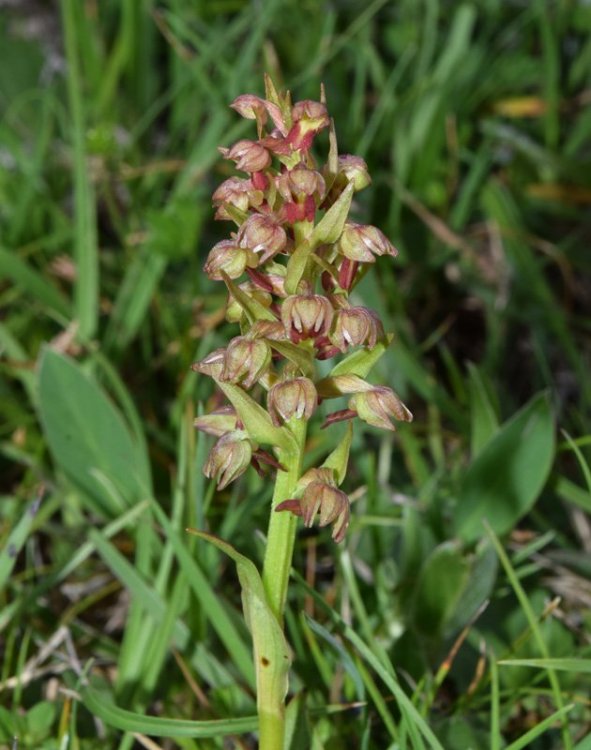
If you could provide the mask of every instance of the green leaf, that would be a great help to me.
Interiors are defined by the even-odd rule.
[[[268,340],[269,346],[280,354],[298,366],[302,373],[308,377],[313,376],[315,368],[313,359],[310,352],[302,349],[296,345],[289,341],[280,341]]]
[[[268,413],[247,394],[243,389],[233,384],[217,381],[217,384],[231,402],[250,437],[257,443],[269,444],[286,449],[291,448],[292,442],[290,433],[284,428],[274,426]]]
[[[555,438],[553,420],[547,396],[542,394],[535,397],[497,432],[495,436],[484,446],[465,474],[460,490],[454,518],[457,533],[467,542],[476,541],[483,533],[482,520],[486,519],[496,534],[503,534],[510,530],[521,517],[529,511],[534,504],[548,476],[553,459]]]
[[[10,279],[33,299],[39,302],[68,319],[71,315],[69,302],[57,288],[48,281],[47,277],[38,272],[29,264],[20,258],[16,252],[0,247],[0,277],[5,277]]]
[[[577,658],[535,658],[531,659],[513,659],[499,660],[498,665],[507,666],[529,667],[541,669],[548,669],[571,672],[581,674],[591,674],[591,659]]]
[[[469,380],[471,428],[471,454],[473,458],[479,453],[481,449],[495,433],[498,428],[498,420],[479,370],[474,365],[468,364]]]
[[[82,701],[90,713],[104,721],[108,725],[125,731],[136,732],[159,737],[194,737],[201,738],[221,736],[248,732],[256,730],[258,724],[257,717],[253,716],[229,719],[204,721],[195,721],[163,718],[151,716],[144,713],[136,713],[118,707],[104,697],[96,688],[86,687],[81,690]]]
[[[354,190],[353,184],[349,183],[337,200],[326,212],[308,239],[300,243],[288,261],[285,282],[285,288],[288,294],[296,294],[300,282],[304,274],[307,263],[312,253],[319,245],[336,243],[341,234],[349,211]]]
[[[337,446],[326,459],[322,465],[323,468],[334,469],[338,485],[343,482],[347,472],[349,454],[353,432],[353,428],[351,423],[349,423],[345,433]]]
[[[447,624],[447,630],[458,630],[466,625],[475,616],[479,609],[490,596],[495,583],[498,570],[498,559],[494,549],[485,539],[477,548],[473,556],[469,557],[469,578],[456,604],[455,611]]]
[[[307,263],[315,247],[307,239],[299,244],[291,256],[287,264],[286,271],[286,275],[284,283],[284,288],[288,294],[296,294],[300,282],[304,274]]]
[[[531,729],[509,745],[506,746],[505,750],[520,750],[532,747],[533,741],[547,730],[555,728],[558,721],[567,715],[576,705],[572,703],[559,709],[538,723]]]
[[[326,212],[320,221],[315,227],[310,238],[310,242],[314,248],[322,244],[331,244],[337,242],[341,235],[348,216],[354,191],[354,184],[349,182],[339,197],[335,202]]]
[[[436,547],[426,560],[421,570],[417,584],[413,605],[413,619],[418,630],[431,637],[442,635],[445,624],[454,613],[458,601],[465,588],[469,574],[469,566],[458,545],[452,542],[447,542]]]
[[[16,562],[17,556],[28,538],[40,504],[40,498],[30,503],[21,517],[11,531],[6,542],[0,552],[0,591],[2,590],[6,582],[10,576]]]
[[[370,349],[360,349],[349,355],[335,366],[331,371],[329,375],[331,377],[353,374],[363,378],[367,376],[377,361],[382,357],[393,338],[393,334],[387,334],[385,342],[380,342]]]
[[[54,459],[73,483],[83,490],[92,502],[94,510],[103,515],[115,514],[151,494],[151,479],[145,468],[147,462],[141,459],[138,445],[133,439],[119,412],[96,383],[85,374],[77,363],[47,348],[42,357],[39,377],[40,413],[45,434]]]
[[[280,626],[268,603],[263,584],[257,569],[249,559],[239,553],[230,545],[216,537],[193,529],[188,529],[189,532],[213,544],[235,562],[241,587],[243,608],[246,623],[252,635],[257,678],[257,700],[260,711],[274,713],[283,702],[288,691],[288,674],[292,659],[291,651]]]
[[[234,665],[239,669],[243,677],[249,685],[254,686],[254,672],[249,648],[224,606],[223,600],[214,590],[206,575],[192,555],[186,542],[187,536],[181,535],[174,529],[173,525],[155,500],[152,506],[156,516],[173,548],[180,568],[184,573],[203,611],[211,623],[212,627],[221,641],[226,647]]]
[[[258,320],[265,320],[276,321],[277,319],[271,311],[254,298],[247,294],[237,286],[223,270],[222,276],[228,290],[231,295],[235,299],[245,312],[250,322],[253,323]]]

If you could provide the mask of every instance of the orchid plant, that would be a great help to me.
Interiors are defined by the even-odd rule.
[[[240,326],[240,334],[193,366],[195,371],[210,376],[226,397],[228,404],[196,420],[196,428],[217,438],[203,470],[222,490],[252,465],[262,475],[276,474],[262,577],[252,563],[224,543],[213,541],[236,560],[242,585],[246,619],[253,636],[257,679],[260,749],[279,750],[284,746],[284,710],[290,654],[283,632],[283,617],[298,518],[309,528],[317,519],[320,526],[332,525],[332,538],[338,543],[344,540],[350,520],[350,498],[339,488],[346,476],[354,418],[380,428],[394,430],[393,420],[411,421],[412,415],[391,388],[372,384],[365,379],[391,340],[374,310],[350,303],[350,294],[379,255],[397,256],[395,248],[379,229],[349,220],[353,195],[371,183],[365,162],[357,156],[338,154],[336,136],[322,89],[320,102],[305,100],[292,104],[289,92],[279,94],[269,78],[265,78],[266,98],[248,94],[239,96],[231,105],[243,118],[256,121],[257,139],[245,139],[219,151],[247,176],[229,178],[212,194],[217,219],[233,222],[236,230],[210,250],[204,269],[210,279],[223,282],[228,290],[227,319]],[[321,466],[303,468],[307,428],[321,401],[348,396],[347,407],[327,415],[323,427],[347,420],[350,426]],[[320,166],[311,153],[317,134],[328,129],[329,147],[327,161]],[[340,359],[326,376],[318,372],[318,360]]]

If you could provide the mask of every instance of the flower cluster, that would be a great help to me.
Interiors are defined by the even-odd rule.
[[[260,462],[283,469],[272,454],[259,449],[262,442],[276,449],[286,443],[294,420],[310,420],[321,400],[348,395],[348,408],[329,415],[325,424],[357,417],[373,426],[394,430],[393,420],[411,421],[412,416],[391,388],[371,385],[364,378],[389,342],[376,312],[349,302],[350,293],[377,256],[397,254],[395,248],[379,229],[350,221],[349,214],[353,194],[371,183],[365,162],[360,157],[338,154],[335,132],[324,101],[305,100],[292,104],[289,93],[280,95],[267,78],[265,99],[252,95],[240,95],[231,105],[242,117],[256,121],[257,140],[244,139],[219,151],[245,175],[229,177],[212,195],[217,219],[234,222],[234,231],[211,249],[203,268],[210,279],[223,281],[228,289],[227,320],[240,324],[240,335],[193,366],[195,370],[214,378],[231,405],[195,421],[198,428],[218,438],[207,460],[204,472],[223,488],[246,470],[251,463],[260,471]],[[349,499],[337,486],[345,471],[326,465],[305,472],[293,497],[279,504],[275,510],[297,513],[309,527],[318,515],[320,525],[334,524],[333,538],[338,542],[344,537],[349,520]],[[327,162],[320,167],[310,152],[317,134],[328,129],[330,146]],[[315,360],[326,360],[353,350],[357,351],[337,364],[326,378],[316,374]]]

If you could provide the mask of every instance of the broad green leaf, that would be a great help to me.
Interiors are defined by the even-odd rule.
[[[239,553],[230,545],[216,537],[193,529],[188,529],[189,532],[213,544],[235,562],[241,587],[243,608],[246,623],[252,635],[257,679],[257,700],[259,716],[264,715],[279,717],[283,714],[283,704],[288,688],[288,676],[292,655],[284,634],[268,603],[263,584],[256,566],[247,558]]]
[[[331,453],[323,463],[322,467],[334,470],[339,485],[343,482],[347,472],[349,454],[353,432],[353,428],[351,423],[349,423],[344,435],[335,449]]]
[[[228,719],[204,721],[196,721],[161,718],[141,713],[136,713],[120,708],[114,704],[95,688],[86,687],[81,690],[82,702],[91,714],[99,718],[109,725],[124,731],[135,732],[160,737],[194,737],[201,738],[221,736],[249,732],[256,730],[258,722],[255,716]]]
[[[83,490],[93,503],[94,509],[104,515],[116,513],[151,494],[151,478],[146,472],[146,461],[141,458],[138,445],[133,439],[119,412],[98,385],[74,361],[47,348],[42,357],[39,377],[40,411],[42,424],[53,457],[73,483]]]
[[[494,409],[491,403],[479,370],[474,365],[469,364],[469,380],[471,431],[471,454],[473,459],[498,429],[498,420]]]
[[[375,364],[386,351],[393,337],[392,334],[387,334],[385,342],[380,342],[370,349],[360,349],[350,354],[333,368],[330,373],[330,377],[334,377],[340,375],[356,375],[362,378],[367,376]]]
[[[457,604],[466,586],[469,575],[469,566],[458,545],[452,542],[446,542],[436,547],[423,564],[416,586],[412,614],[416,628],[421,632],[432,637],[441,636],[446,623],[454,613]]]
[[[231,402],[250,437],[258,443],[268,444],[287,449],[291,447],[292,442],[290,433],[284,428],[274,426],[268,413],[247,394],[243,389],[233,384],[217,381],[217,384]]]
[[[222,271],[223,280],[229,292],[243,309],[251,323],[260,320],[267,320],[276,321],[275,315],[267,308],[251,296],[247,294],[234,283],[226,273]]]
[[[494,549],[485,539],[477,548],[473,556],[468,559],[469,567],[469,577],[467,583],[456,604],[455,610],[447,624],[447,631],[458,630],[468,624],[491,594],[496,579],[498,568],[498,559]]]
[[[483,535],[482,519],[486,519],[496,534],[507,533],[522,516],[528,512],[534,504],[548,476],[552,463],[555,443],[553,418],[546,395],[542,394],[535,397],[497,432],[495,436],[486,444],[466,471],[460,490],[454,517],[457,533],[467,542],[474,541]]]

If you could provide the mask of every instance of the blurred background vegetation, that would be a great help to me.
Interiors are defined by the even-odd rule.
[[[254,714],[249,648],[234,569],[217,554],[181,533],[187,525],[211,530],[260,563],[271,487],[254,475],[218,496],[199,473],[209,444],[192,432],[192,420],[213,395],[208,381],[189,372],[191,362],[223,343],[236,329],[224,322],[225,293],[200,270],[210,246],[227,235],[229,226],[213,222],[210,194],[231,171],[216,149],[253,133],[227,106],[240,93],[262,94],[265,70],[298,99],[317,99],[322,81],[342,151],[366,158],[374,184],[355,199],[355,217],[383,229],[401,251],[395,263],[382,257],[358,290],[359,301],[376,309],[395,338],[375,377],[397,389],[416,417],[394,437],[358,430],[348,488],[356,499],[349,539],[337,549],[324,531],[300,534],[287,630],[295,655],[292,686],[306,712],[292,748],[434,748],[415,731],[380,677],[346,635],[345,622],[360,636],[370,652],[395,666],[401,684],[444,748],[589,748],[591,481],[589,464],[591,383],[591,5],[583,0],[373,0],[160,0],[0,1],[0,630],[0,745],[18,737],[19,748],[254,747],[252,738],[149,740],[150,728],[119,732],[109,701],[137,713],[194,720]],[[497,659],[561,658],[558,668],[497,665]],[[310,460],[329,449],[328,437],[317,429],[310,438]],[[82,674],[85,665],[98,693],[85,697]],[[562,721],[541,722],[563,708]]]

